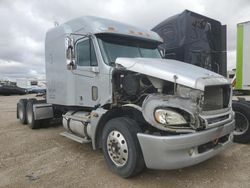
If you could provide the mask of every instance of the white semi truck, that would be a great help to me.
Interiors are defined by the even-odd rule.
[[[232,142],[234,126],[234,113],[231,106],[231,99],[232,95],[230,82],[222,76],[202,68],[175,60],[162,59],[157,47],[162,41],[158,34],[114,21],[88,16],[74,19],[50,30],[46,33],[45,49],[47,90],[46,95],[46,100],[40,101],[33,99],[21,99],[17,105],[17,116],[23,124],[27,123],[30,128],[35,129],[47,124],[52,119],[62,117],[65,130],[62,135],[80,143],[92,143],[94,150],[101,148],[109,168],[117,174],[123,177],[131,177],[142,171],[145,166],[152,169],[177,169],[197,164],[214,156],[229,146]]]

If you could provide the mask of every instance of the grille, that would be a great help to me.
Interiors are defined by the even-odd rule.
[[[230,98],[230,86],[228,85],[223,85],[221,86],[207,86],[205,89],[204,96],[203,111],[207,111],[216,110],[228,107]]]
[[[207,119],[208,124],[212,124],[223,121],[229,119],[229,115],[226,115],[218,117],[214,118],[211,118]]]

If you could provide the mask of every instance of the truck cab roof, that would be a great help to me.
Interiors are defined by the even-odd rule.
[[[129,36],[159,42],[163,42],[162,38],[156,33],[152,31],[139,28],[116,21],[92,16],[83,16],[72,20],[68,21],[61,25],[51,29],[47,32],[46,37],[46,41],[50,41],[63,35],[74,33],[79,34],[98,34],[105,33],[121,35]]]

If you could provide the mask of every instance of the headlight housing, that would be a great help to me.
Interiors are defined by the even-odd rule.
[[[197,100],[201,99],[204,94],[204,92],[203,91],[191,88],[181,85],[178,84],[177,87],[177,91],[178,95],[185,98],[189,98],[196,102]]]
[[[155,118],[156,121],[161,124],[167,126],[183,125],[187,124],[187,122],[184,117],[180,114],[172,110],[168,109],[157,109],[154,114]]]

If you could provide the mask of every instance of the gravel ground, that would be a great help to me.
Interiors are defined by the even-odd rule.
[[[213,158],[196,166],[178,170],[164,171],[146,170],[138,176],[131,179],[123,179],[110,172],[106,165],[101,151],[93,151],[90,144],[82,145],[59,135],[63,130],[62,126],[57,126],[36,130],[32,130],[21,124],[16,118],[16,103],[18,99],[27,96],[0,96],[0,187],[84,187],[154,187],[190,187],[194,188],[199,187],[250,187],[250,145],[235,144],[227,150]]]

